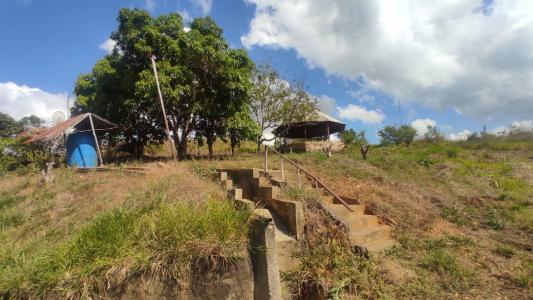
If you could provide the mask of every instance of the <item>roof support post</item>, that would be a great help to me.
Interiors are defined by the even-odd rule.
[[[99,164],[100,166],[103,165],[103,161],[100,149],[99,144],[95,130],[93,121],[92,116],[92,114],[90,114],[89,117],[91,127],[97,150],[98,155],[99,159]]]

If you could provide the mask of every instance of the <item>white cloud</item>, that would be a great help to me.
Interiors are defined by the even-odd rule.
[[[446,136],[446,139],[453,141],[462,141],[467,140],[468,136],[472,134],[471,133],[470,131],[465,129],[465,130],[462,131],[457,133],[452,133]]]
[[[44,91],[38,88],[34,88],[23,85],[19,85],[13,82],[0,82],[0,110],[18,120],[24,116],[35,115],[45,120],[50,121],[53,113],[56,111],[61,111],[65,113],[67,101],[67,93],[63,93],[55,94]]]
[[[148,11],[153,12],[155,9],[157,2],[156,4],[156,0],[144,0],[145,6]]]
[[[317,97],[317,101],[318,109],[322,112],[329,115],[333,115],[335,113],[336,109],[336,101],[335,99],[331,97],[326,95],[321,95],[323,96]]]
[[[533,1],[494,1],[489,9],[479,9],[482,0],[438,0],[434,1],[408,0],[389,1],[339,0],[326,1],[316,0],[245,0],[256,6],[255,15],[250,24],[250,31],[240,39],[244,46],[265,46],[292,49],[312,67],[321,67],[329,74],[335,74],[351,80],[363,78],[372,89],[377,89],[394,97],[400,101],[421,103],[433,108],[453,108],[456,112],[482,120],[490,121],[512,117],[520,119],[529,117],[533,109],[533,15]]]
[[[111,54],[116,45],[116,41],[110,38],[109,38],[101,44],[100,43],[99,48],[107,52],[107,54]]]
[[[190,13],[186,10],[180,10],[182,11],[178,11],[178,12],[182,17],[185,24],[189,23],[193,21],[193,18]]]
[[[337,107],[338,112],[340,118],[345,119],[352,121],[360,121],[366,124],[379,124],[385,119],[385,115],[381,111],[377,110],[367,110],[366,108],[353,104],[349,104],[345,107]]]
[[[518,121],[514,121],[508,125],[506,126],[500,126],[488,131],[494,134],[501,135],[505,135],[509,133],[511,129],[514,130],[529,131],[533,130],[533,120],[522,120]]]
[[[428,129],[427,127],[430,126],[436,126],[436,121],[428,118],[424,119],[417,119],[412,122],[411,121],[411,126],[415,129],[417,130],[417,137],[420,138],[424,137],[425,133],[427,133]]]
[[[515,128],[523,130],[533,130],[533,120],[523,120],[521,121],[515,121],[511,123],[511,125],[514,129]]]
[[[207,14],[211,11],[213,0],[191,0],[193,4],[199,8],[204,13],[202,14]]]

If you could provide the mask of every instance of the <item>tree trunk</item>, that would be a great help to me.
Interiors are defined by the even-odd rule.
[[[197,138],[197,157],[200,157],[200,149],[201,143],[200,139]]]
[[[188,147],[187,140],[187,136],[183,134],[179,142],[178,149],[178,158],[179,160],[183,160],[187,158],[187,145]]]
[[[173,152],[175,148],[176,149],[179,161],[180,160],[181,160],[179,152],[179,148],[180,140],[178,133],[178,130],[175,128],[172,129],[173,133],[174,147]]]
[[[260,154],[261,152],[261,145],[262,143],[260,137],[257,141],[257,153]]]
[[[211,138],[207,138],[208,149],[209,153],[209,158],[211,161],[213,154],[213,139]]]
[[[237,144],[236,140],[232,138],[230,140],[231,152],[231,156],[234,157],[235,155],[235,148]]]
[[[139,141],[135,143],[134,148],[134,152],[133,150],[135,157],[139,160],[141,160],[143,156],[144,152],[144,143],[140,141]]]
[[[366,143],[365,144],[361,144],[360,149],[360,150],[363,160],[366,160],[367,158],[368,153],[370,145]]]

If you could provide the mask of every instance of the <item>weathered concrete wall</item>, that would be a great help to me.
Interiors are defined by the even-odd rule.
[[[243,257],[230,266],[221,275],[214,272],[207,272],[204,274],[200,274],[190,282],[181,282],[177,284],[173,282],[166,282],[160,278],[140,279],[132,282],[116,295],[109,295],[109,298],[150,300],[153,299],[213,299],[254,299],[254,282],[251,262],[247,251],[243,251]]]
[[[296,240],[300,240],[303,238],[305,222],[304,216],[303,207],[301,202],[286,200],[275,199],[271,199],[266,202],[268,208],[269,208],[280,218],[291,234]]]
[[[242,189],[242,197],[246,199],[253,199],[255,196],[254,191],[255,193],[253,178],[259,176],[257,170],[251,169],[221,169],[220,172],[226,172],[233,182],[233,187],[238,187]]]
[[[343,150],[345,146],[342,141],[295,141],[293,143],[279,147],[277,151],[288,152],[292,151],[295,152],[319,152],[323,151],[322,149],[327,147],[332,146],[331,151],[337,152]]]
[[[250,240],[251,242],[251,254],[255,285],[254,296],[254,300],[260,300],[281,299],[281,284],[277,256],[275,231],[275,227],[270,214],[267,209],[256,209],[254,213],[256,217],[255,223],[253,221]]]

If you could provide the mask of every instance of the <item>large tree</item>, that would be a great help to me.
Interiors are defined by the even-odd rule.
[[[296,81],[291,84],[286,81],[281,79],[279,75],[270,65],[264,63],[259,65],[255,72],[251,97],[250,111],[260,130],[260,133],[256,138],[258,152],[263,142],[273,140],[274,137],[268,139],[265,135],[279,125],[302,121],[312,118],[315,114],[317,105],[315,99],[309,96],[305,89],[303,81]]]
[[[17,134],[21,131],[22,131],[22,127],[20,123],[14,120],[12,117],[5,113],[0,112],[0,137],[11,137]]]
[[[156,55],[160,83],[168,117],[179,157],[184,158],[187,154],[187,138],[192,131],[197,130],[206,135],[208,143],[212,143],[219,133],[221,124],[241,107],[241,102],[246,101],[250,84],[250,75],[253,64],[244,51],[230,48],[222,35],[222,31],[210,17],[200,18],[193,21],[188,32],[184,30],[183,21],[179,14],[164,15],[154,19],[147,12],[140,10],[121,9],[118,19],[119,27],[110,37],[117,43],[114,52],[97,63],[91,73],[80,76],[76,85],[76,93],[78,97],[76,108],[78,112],[93,111],[121,124],[125,129],[124,135],[128,143],[137,145],[138,153],[142,154],[142,147],[149,141],[160,141],[164,139],[161,111],[159,104],[155,79],[150,63],[150,56]]]
[[[389,145],[393,144],[396,145],[405,144],[408,148],[413,141],[417,133],[416,129],[409,125],[403,125],[399,127],[391,126],[386,126],[381,130],[378,133],[381,139],[381,145]]]
[[[256,138],[260,133],[260,129],[258,125],[252,118],[247,106],[242,109],[238,112],[228,119],[226,123],[227,135],[229,139],[231,150],[232,156],[236,155],[235,154],[235,148],[244,140],[252,140]]]
[[[25,130],[37,128],[40,128],[45,122],[44,120],[34,115],[29,115],[31,116],[26,116],[22,118],[18,121],[21,127]]]

